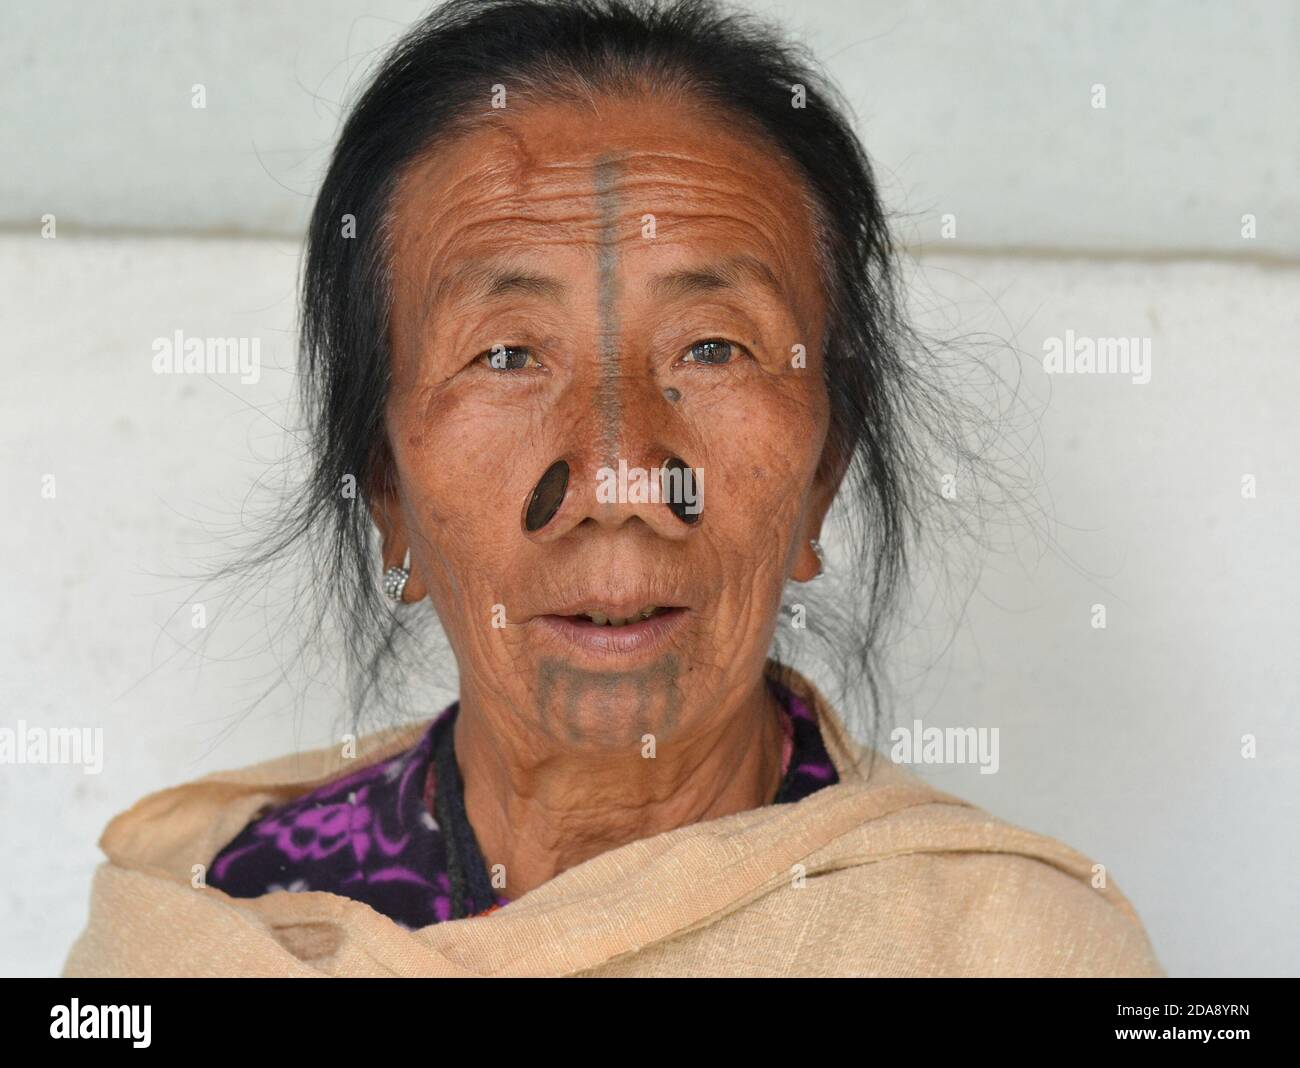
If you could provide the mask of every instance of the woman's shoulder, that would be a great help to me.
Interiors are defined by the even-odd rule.
[[[901,914],[910,934],[896,945],[931,947],[916,958],[924,974],[1163,975],[1134,906],[1115,883],[1108,867],[1052,837],[1014,825],[960,797],[938,789],[911,769],[855,738],[834,707],[809,680],[785,667],[780,676],[814,712],[843,783],[812,804],[852,815],[850,828],[807,859],[809,872],[824,891],[846,891],[845,903],[888,902],[891,922]],[[877,938],[880,917],[858,907],[824,910],[828,924],[849,940]],[[907,975],[905,960],[896,964]]]
[[[1159,976],[1164,974],[1134,906],[1116,884],[1108,867],[1053,837],[1012,824],[963,799],[927,786],[917,774],[878,755],[874,773],[865,781],[871,789],[910,792],[910,801],[881,816],[867,820],[835,842],[827,857],[839,857],[826,888],[890,902],[891,919],[908,931],[920,966],[927,974],[1105,976]],[[862,919],[847,912],[843,918],[851,927]]]
[[[345,744],[300,751],[232,770],[214,772],[189,782],[148,793],[108,822],[98,842],[109,863],[122,868],[161,873],[189,884],[201,876],[211,886],[212,863],[235,841],[268,819],[287,819],[304,810],[316,810],[337,798],[371,787],[387,775],[421,743],[431,725],[427,722],[394,727],[346,740]]]
[[[1017,852],[967,855],[939,865],[932,877],[951,900],[959,885],[976,884],[965,917],[965,941],[971,959],[992,974],[1074,977],[1159,977],[1165,974],[1136,910],[1110,878],[1103,865],[1084,858],[1091,875],[1085,880],[1075,870],[1058,867],[1049,856]]]

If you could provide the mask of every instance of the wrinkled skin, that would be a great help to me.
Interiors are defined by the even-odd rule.
[[[794,169],[740,125],[652,97],[601,100],[599,117],[570,104],[536,104],[501,113],[407,168],[393,201],[392,385],[385,419],[396,488],[375,502],[387,567],[411,551],[412,572],[403,600],[431,598],[458,661],[461,709],[454,740],[470,817],[489,865],[503,864],[511,899],[605,850],[673,828],[767,804],[780,783],[780,715],[761,678],[786,581],[814,578],[820,566],[812,550],[836,487],[820,474],[830,415],[820,360],[825,309],[815,264],[811,217]],[[578,603],[628,600],[685,608],[668,640],[648,654],[597,656],[557,639],[540,618]],[[600,503],[595,491],[600,466],[655,467],[672,455],[703,471],[702,517],[688,525],[661,503]],[[557,515],[536,534],[524,530],[523,510],[541,474],[559,457],[570,464],[569,488]],[[739,255],[767,266],[772,286],[744,272],[724,286],[654,284],[660,275],[704,269]],[[447,284],[469,264],[505,267],[543,280],[486,291]],[[513,352],[507,367],[490,365],[494,344]],[[732,346],[692,347],[718,338]],[[806,367],[791,358],[804,345]]]

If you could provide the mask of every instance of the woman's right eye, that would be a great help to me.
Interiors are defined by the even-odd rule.
[[[497,371],[510,371],[521,370],[531,367],[540,366],[527,348],[502,345],[495,345],[487,352],[481,354],[477,359],[490,369]]]

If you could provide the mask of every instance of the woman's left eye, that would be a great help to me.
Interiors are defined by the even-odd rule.
[[[728,363],[731,359],[735,348],[732,343],[721,339],[708,339],[694,343],[688,350],[682,361],[708,365],[716,365]]]

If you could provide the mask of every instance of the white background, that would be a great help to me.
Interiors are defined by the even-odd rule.
[[[951,595],[898,653],[898,722],[999,727],[1002,770],[924,769],[934,781],[1011,821],[1060,838],[1101,862],[1136,904],[1165,967],[1174,975],[1296,974],[1300,969],[1300,759],[1296,537],[1300,391],[1300,13],[1295,3],[860,3],[806,0],[760,5],[807,41],[842,86],[916,264],[913,280],[923,323],[951,337],[980,337],[998,359],[1021,352],[1021,394],[1046,518],[1005,535],[966,603]],[[287,693],[258,613],[231,611],[222,639],[200,655],[189,622],[193,585],[177,575],[210,562],[214,531],[237,526],[254,483],[275,479],[289,395],[299,237],[346,98],[380,48],[423,9],[409,2],[37,4],[11,7],[0,43],[0,475],[8,516],[0,531],[5,576],[0,611],[0,725],[102,726],[107,755],[100,776],[72,767],[0,767],[0,970],[8,974],[55,974],[84,920],[97,835],[109,818],[151,789],[335,738],[339,703],[326,694]],[[258,385],[151,373],[152,340],[180,329],[191,335],[259,336],[265,367]],[[1152,338],[1152,381],[1042,374],[1042,340],[1065,333]],[[206,86],[207,109],[191,108],[192,84]],[[939,237],[945,213],[957,216],[957,238]],[[1107,605],[1107,629],[1090,626],[1095,603]],[[57,216],[57,239],[39,234],[46,213]],[[1258,757],[1241,758],[1245,734],[1258,739]],[[1244,214],[1256,216],[1257,237],[1242,239]],[[57,498],[41,497],[45,475],[56,476]],[[1097,83],[1106,86],[1106,109],[1090,106]],[[1245,474],[1256,477],[1257,497],[1242,498]]]

